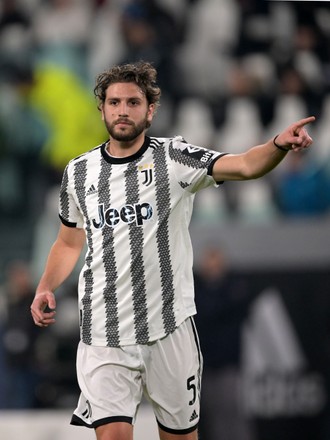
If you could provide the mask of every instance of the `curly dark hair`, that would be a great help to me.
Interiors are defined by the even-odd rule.
[[[161,91],[156,82],[157,78],[157,72],[150,62],[139,61],[139,62],[132,64],[125,64],[116,66],[99,74],[96,79],[96,84],[94,90],[94,94],[98,102],[98,109],[100,110],[102,105],[105,101],[107,87],[112,84],[122,82],[133,82],[137,84],[144,93],[149,104],[155,104],[155,110],[159,105]]]

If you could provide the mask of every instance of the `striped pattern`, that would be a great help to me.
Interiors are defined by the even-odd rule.
[[[159,214],[158,229],[156,233],[158,250],[160,265],[161,282],[162,290],[162,316],[165,330],[167,334],[173,331],[176,326],[176,322],[173,310],[174,295],[173,276],[173,271],[171,261],[168,257],[170,255],[169,226],[168,222],[169,220],[171,204],[170,197],[170,186],[166,159],[165,154],[166,149],[159,148],[154,151],[155,165],[155,186],[156,204]]]
[[[195,147],[188,148],[181,138],[148,138],[137,154],[126,159],[111,158],[107,153],[105,144],[94,149],[70,162],[64,173],[60,195],[60,217],[65,225],[82,227],[86,230],[87,252],[79,283],[79,304],[81,316],[81,340],[88,345],[115,346],[134,344],[144,344],[169,334],[188,317],[195,313],[192,271],[192,249],[188,232],[193,193],[198,189],[216,184],[209,174],[210,164],[221,154],[210,150],[206,162],[200,159],[206,150]]]
[[[62,178],[62,182],[60,196],[60,211],[64,219],[69,218],[69,206],[68,185],[68,168],[66,167]]]
[[[79,203],[80,208],[83,213],[86,220],[86,227],[85,227],[88,246],[89,251],[85,260],[85,268],[83,275],[85,282],[85,287],[82,299],[83,311],[83,322],[81,323],[82,329],[82,338],[87,344],[91,344],[92,340],[91,335],[92,309],[91,293],[93,289],[94,279],[93,272],[90,265],[92,264],[94,255],[92,235],[91,226],[86,205],[85,189],[84,182],[86,181],[87,167],[87,160],[85,159],[74,164],[74,187]]]
[[[132,296],[134,315],[133,315],[135,334],[135,341],[139,344],[146,344],[149,340],[148,320],[146,286],[143,253],[144,240],[143,229],[132,222],[129,226],[129,241],[131,258],[130,259],[130,269],[132,284]],[[128,164],[125,174],[125,189],[127,196],[126,201],[128,205],[133,205],[139,202],[140,196],[138,177],[138,170],[136,161]]]
[[[103,291],[103,296],[104,300],[106,321],[105,326],[106,341],[108,346],[118,346],[119,344],[118,304],[116,290],[117,267],[116,264],[114,246],[114,237],[113,230],[109,228],[102,228],[102,249],[107,251],[102,253],[102,258],[105,275],[105,283]],[[98,182],[98,188],[102,188],[102,191],[99,191],[98,196],[99,205],[103,204],[108,207],[111,203],[111,193],[110,182],[112,170],[112,166],[108,164],[104,161],[100,159],[100,172]]]

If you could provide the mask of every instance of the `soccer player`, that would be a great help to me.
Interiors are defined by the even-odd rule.
[[[194,194],[201,189],[229,180],[245,180],[261,177],[280,163],[290,150],[299,151],[309,147],[312,141],[304,126],[315,119],[310,117],[294,123],[274,138],[241,154],[227,154],[191,145],[180,137],[168,138],[148,137],[146,133],[158,106],[161,92],[156,82],[156,71],[150,63],[142,62],[116,66],[98,76],[94,92],[97,97],[102,118],[109,133],[109,140],[71,161],[64,171],[60,194],[60,218],[62,222],[57,239],[52,247],[31,308],[35,325],[46,327],[55,322],[55,291],[71,273],[86,242],[87,252],[79,280],[80,341],[77,352],[77,374],[81,395],[70,423],[95,428],[97,440],[132,440],[133,426],[143,392],[151,402],[157,421],[161,440],[197,440],[202,358],[193,319],[195,310],[192,265],[192,249],[188,228],[192,212]]]

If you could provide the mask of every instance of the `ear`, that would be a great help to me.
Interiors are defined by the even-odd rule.
[[[103,103],[100,107],[101,117],[102,121],[106,120],[105,119],[104,112],[104,108]]]
[[[155,113],[155,104],[149,104],[147,115],[147,118],[149,122],[151,122]]]

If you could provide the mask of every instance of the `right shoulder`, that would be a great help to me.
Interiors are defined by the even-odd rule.
[[[80,162],[93,160],[99,158],[101,154],[101,150],[102,146],[106,143],[103,143],[99,145],[84,153],[83,153],[76,157],[70,160],[67,165],[66,168],[67,171],[73,168],[79,164]]]
[[[69,164],[73,163],[72,164],[79,162],[83,160],[88,160],[93,158],[94,157],[98,157],[101,153],[101,149],[104,144],[103,142],[102,144],[101,144],[82,154],[72,159],[69,163]]]

